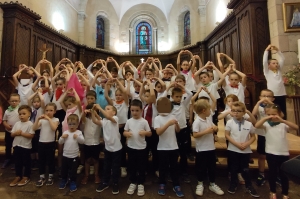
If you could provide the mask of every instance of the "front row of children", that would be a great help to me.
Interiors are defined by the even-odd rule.
[[[282,113],[279,106],[272,104],[273,92],[265,88],[261,93],[260,100],[252,113],[259,115],[265,114],[266,117],[259,118],[258,122],[246,120],[246,113],[252,118],[252,114],[248,111],[243,103],[238,101],[232,102],[235,96],[228,96],[227,99],[230,111],[226,110],[224,115],[228,116],[225,131],[226,138],[229,142],[228,148],[230,161],[230,185],[227,191],[233,195],[237,189],[238,173],[242,173],[248,192],[254,197],[259,197],[250,180],[248,163],[251,151],[250,146],[255,140],[256,128],[261,129],[260,134],[264,136],[266,141],[265,146],[266,157],[269,167],[270,199],[276,199],[276,177],[281,164],[289,158],[289,153],[286,135],[289,129],[298,129],[298,125],[282,119]],[[31,140],[34,136],[34,131],[40,128],[39,149],[39,164],[40,179],[36,184],[40,186],[53,184],[55,148],[55,131],[59,123],[55,117],[56,107],[55,103],[48,103],[45,107],[44,113],[33,123],[29,120],[33,110],[27,105],[18,106],[20,99],[19,94],[12,94],[9,101],[10,106],[5,112],[3,120],[6,129],[14,137],[13,144],[15,160],[16,177],[9,186],[21,186],[27,184],[30,180],[30,158]],[[208,99],[199,99],[192,105],[197,117],[193,124],[193,135],[195,139],[196,153],[196,172],[198,183],[196,190],[197,195],[202,196],[204,188],[203,182],[207,173],[210,181],[209,189],[218,195],[224,194],[220,187],[215,184],[215,169],[216,165],[215,157],[214,133],[218,130],[211,120],[212,110]],[[86,115],[85,120],[86,126],[96,125],[102,127],[105,145],[104,174],[96,191],[101,192],[108,188],[111,175],[113,180],[112,193],[119,194],[118,181],[120,174],[120,170],[122,151],[119,129],[119,120],[115,106],[107,105],[104,110],[97,104],[90,104],[85,111]],[[147,121],[141,117],[143,110],[143,103],[136,99],[131,102],[130,110],[132,118],[127,121],[124,128],[124,134],[127,138],[130,179],[130,184],[126,194],[132,195],[137,189],[137,195],[142,197],[145,193],[144,186],[147,158],[147,154],[145,137],[151,136],[152,132]],[[177,163],[178,157],[178,147],[175,134],[180,131],[180,126],[174,115],[167,113],[159,113],[154,120],[154,128],[159,138],[157,147],[159,159],[159,195],[165,195],[166,185],[165,178],[169,169],[173,185],[173,190],[179,198],[185,196],[180,188]],[[64,131],[59,140],[59,144],[64,144],[61,175],[62,179],[58,188],[64,189],[69,182],[70,191],[76,191],[76,171],[78,163],[79,144],[85,143],[85,138],[91,143],[84,149],[90,154],[87,158],[88,162],[97,162],[100,150],[97,143],[93,143],[93,138],[100,139],[94,135],[95,129],[90,133],[86,132],[84,136],[78,128],[80,120],[77,114],[70,114],[67,118],[66,123],[69,129]],[[282,193],[284,199],[288,199],[288,179],[280,170],[279,175],[282,182]],[[173,108],[173,104],[166,97],[162,97],[157,100],[157,106],[169,106]],[[13,117],[18,117],[19,121],[11,128],[7,121],[12,121]],[[45,171],[46,164],[49,168],[49,175],[46,182]],[[103,119],[97,114],[98,110],[103,115]],[[17,114],[11,114],[17,110]]]

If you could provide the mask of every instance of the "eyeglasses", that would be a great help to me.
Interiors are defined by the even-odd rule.
[[[273,96],[262,96],[260,97],[267,98],[273,98]]]
[[[231,112],[236,113],[243,113],[245,111],[237,110],[231,110]]]

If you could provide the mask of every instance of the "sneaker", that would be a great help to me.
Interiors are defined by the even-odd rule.
[[[257,180],[256,179],[256,184],[257,186],[261,186],[265,184],[266,180],[265,181],[265,177],[260,174],[259,173]]]
[[[209,189],[210,190],[218,195],[224,195],[224,193],[219,186],[214,183],[212,184],[210,184]]]
[[[282,185],[280,177],[277,177],[276,180],[276,184],[280,186],[281,188]]]
[[[227,193],[234,194],[236,192],[237,188],[237,186],[236,185],[230,184],[230,185],[227,191],[229,192]]]
[[[18,186],[22,186],[26,185],[29,181],[30,183],[30,179],[28,177],[24,177],[20,180],[22,181],[18,181],[20,182],[16,185]]]
[[[127,194],[131,195],[134,194],[135,191],[137,187],[137,185],[132,183],[129,185],[128,191],[127,189]]]
[[[16,186],[21,179],[20,177],[16,177],[10,184],[9,186],[12,187]]]
[[[277,199],[277,197],[275,193],[270,193],[270,199]]]
[[[238,173],[237,177],[238,175],[238,180],[241,185],[245,185],[245,181],[241,174],[242,173]]]
[[[95,171],[94,173],[94,166],[90,166],[90,175],[94,175]]]
[[[75,181],[71,181],[70,184],[70,192],[75,192],[77,190],[77,186]]]
[[[123,178],[127,176],[127,172],[125,167],[121,167],[121,177]]]
[[[155,171],[155,174],[158,178],[159,176],[159,171]]]
[[[119,188],[118,184],[114,183],[112,188],[112,192],[114,195],[119,194]]]
[[[49,177],[47,181],[46,182],[46,186],[50,186],[53,185],[53,181],[54,183],[53,178],[54,177]]]
[[[96,191],[100,193],[101,192],[108,188],[109,187],[108,184],[102,183],[97,187]]]
[[[36,185],[38,187],[39,187],[43,186],[45,182],[45,178],[40,177],[40,180],[36,182],[35,186]]]
[[[158,194],[164,196],[165,194],[165,184],[161,184],[159,185]]]
[[[191,181],[188,174],[183,174],[183,179],[185,183],[190,183]]]
[[[140,196],[144,196],[145,194],[144,187],[145,186],[141,184],[139,185],[138,186],[137,191],[137,195]]]
[[[204,187],[202,182],[198,182],[198,185],[196,187],[196,195],[201,196],[203,196]]]
[[[247,191],[249,192],[251,196],[256,198],[260,197],[260,196],[252,186],[248,186],[250,187],[247,187]]]
[[[184,195],[182,191],[181,190],[180,186],[175,186],[173,189],[174,192],[176,193],[177,197],[181,197],[179,198],[184,197]]]
[[[10,159],[6,159],[2,165],[1,169],[4,169],[10,164],[11,160]]]
[[[68,184],[68,180],[64,179],[62,179],[59,185],[59,189],[65,189],[67,184]]]
[[[83,165],[79,165],[77,169],[77,174],[80,174],[83,170],[84,166]]]

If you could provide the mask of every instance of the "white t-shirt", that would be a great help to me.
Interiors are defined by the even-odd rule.
[[[53,131],[50,126],[50,125],[49,121],[45,119],[41,119],[39,122],[40,125],[41,123],[40,130],[41,128],[39,142],[54,142],[55,140],[55,134],[56,130]],[[50,121],[55,122],[59,122],[59,119],[54,117],[50,119],[52,120]]]
[[[136,99],[141,101],[139,94],[139,93],[134,92],[136,91],[131,92],[133,91],[130,92],[131,97],[131,101],[132,100]]]
[[[146,145],[145,136],[138,135],[141,130],[148,131],[148,132],[151,131],[151,130],[147,121],[143,118],[138,119],[130,118],[126,123],[124,130],[132,133],[132,136],[129,138],[127,138],[127,144],[129,148],[141,150],[139,149],[145,149],[147,144]]]
[[[117,123],[114,123],[109,120],[105,118],[102,121],[103,131],[103,135],[105,144],[105,148],[107,151],[114,152],[118,151],[122,149],[122,145],[120,141],[120,136],[118,122],[118,118],[117,116],[113,116],[113,117],[116,122]]]
[[[197,138],[195,138],[196,150],[197,152],[206,151],[215,150],[214,140],[214,136],[213,133],[210,133]],[[205,120],[201,118],[198,116],[193,123],[192,129],[193,127],[193,132],[201,132],[207,129],[208,128],[213,127],[214,125],[210,119],[206,118]]]
[[[20,105],[28,105],[28,101],[29,97],[33,94],[32,87],[33,84],[32,79],[20,79],[17,87],[18,93],[20,96]]]
[[[185,88],[190,91],[195,91],[195,87],[193,79],[193,78],[192,74],[193,75],[191,70],[189,70],[187,74],[186,74],[181,71],[180,70],[180,74],[181,74],[185,77],[186,81]]]
[[[212,94],[212,97],[213,95],[215,99],[219,99],[220,97],[219,92],[218,94],[218,89],[220,88],[217,83],[211,83],[209,84],[211,85],[207,86],[207,90]],[[203,90],[202,89],[198,96],[199,97],[204,96],[209,98],[210,100],[210,104],[212,104],[212,100],[211,100],[209,95]],[[197,90],[199,87],[203,87],[205,86],[201,83],[200,82],[197,86]]]
[[[127,104],[123,101],[121,104],[117,104],[116,101],[113,101],[113,105],[117,110],[117,116],[119,120],[119,122],[117,123],[121,124],[125,124],[128,119],[128,105],[125,105]]]
[[[97,125],[98,124],[93,123],[91,119],[86,117],[85,120],[84,127],[84,131],[85,143],[83,144],[90,146],[92,145],[96,145],[100,144],[100,138],[101,126]]]
[[[227,86],[223,86],[224,91],[225,91],[227,97],[229,94],[233,94],[237,96],[240,102],[245,103],[245,96],[244,92],[245,88],[241,83],[238,83],[238,88],[233,88],[228,84],[225,85]]]
[[[44,103],[46,104],[50,103],[51,99],[53,95],[52,89],[50,92],[50,95],[49,92],[44,93],[43,95],[44,99]]]
[[[57,111],[62,109],[62,107],[59,101],[59,100],[62,96],[62,94],[59,98],[59,99],[56,100],[56,94],[55,96],[56,90],[53,95],[52,102],[55,103],[57,107]],[[63,92],[65,92],[64,90]]]
[[[232,120],[227,121],[226,125],[225,130],[230,132],[230,137],[234,139],[236,142],[241,143],[247,142],[250,138],[249,137],[250,133],[255,133],[255,129],[250,121],[243,120],[243,122],[238,122],[238,121],[234,119],[230,119]],[[252,153],[250,146],[249,145],[246,149],[242,150],[238,148],[230,142],[229,142],[228,146],[228,150],[231,151],[233,151],[239,153]]]
[[[64,134],[68,134],[68,136],[69,137],[65,138],[60,137],[59,140],[59,144],[64,144],[63,149],[63,156],[69,158],[74,158],[78,157],[79,150],[79,146],[78,143],[83,144],[84,142],[84,138],[82,132],[79,130],[74,131],[76,132],[71,132],[68,130],[62,133]],[[74,134],[76,134],[78,135],[77,139],[74,139]]]
[[[35,134],[35,133],[32,129],[32,125],[34,124],[30,121],[25,122],[17,121],[12,130],[12,132],[14,132],[18,130],[22,130],[21,131],[26,133]],[[32,145],[31,138],[27,138],[22,136],[15,136],[13,142],[13,147],[18,146],[24,148],[31,149],[32,147]]]
[[[265,112],[265,109],[263,107],[259,106],[257,116],[257,121],[258,121],[267,116]],[[257,128],[255,132],[257,134],[263,136],[265,136],[265,129],[261,128]]]
[[[178,149],[178,145],[177,143],[176,136],[175,125],[170,125],[166,130],[166,131],[159,136],[159,140],[157,148],[157,150],[174,150]],[[159,115],[155,117],[154,123],[154,127],[155,129],[160,128],[165,125],[168,121],[175,119],[176,119],[174,115],[170,114],[166,116],[163,116]]]
[[[266,141],[266,145],[265,152],[270,154],[277,155],[283,155],[288,156],[289,154],[289,146],[288,141],[286,135],[289,129],[289,128],[286,124],[282,123],[279,124],[275,126],[271,127],[268,122],[266,122],[262,125],[264,126],[266,132],[265,137]]]
[[[263,66],[264,70],[263,70],[265,78],[266,78],[267,82],[267,88],[273,91],[275,97],[276,96],[282,96],[286,95],[286,92],[282,76],[281,68],[282,69],[284,63],[284,59],[285,59],[283,55],[280,51],[277,52],[278,56],[278,63],[280,67],[277,72],[278,73],[275,73],[268,68],[268,57],[269,51],[265,51],[263,57]]]
[[[3,117],[3,121],[7,121],[7,124],[11,126],[12,127],[14,126],[16,122],[20,121],[18,112],[18,108],[16,108],[12,111],[10,111],[6,110]],[[10,132],[12,131],[8,131],[7,129],[5,129],[6,131]]]

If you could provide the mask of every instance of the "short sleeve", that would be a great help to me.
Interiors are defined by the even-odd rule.
[[[159,118],[157,117],[155,117],[154,122],[154,129],[160,128],[161,127],[159,122]]]
[[[256,129],[251,123],[250,132],[250,133],[254,134],[256,130]]]
[[[249,114],[246,113],[244,116],[244,119],[247,120],[250,118]]]
[[[198,120],[194,121],[192,128],[193,132],[199,132],[200,130],[200,126],[197,121]]]
[[[126,124],[125,125],[124,130],[127,131],[129,130],[129,124],[130,120],[127,120]]]
[[[28,127],[27,132],[31,134],[35,134],[35,133],[32,128],[33,124],[30,124]]]
[[[7,112],[6,110],[3,117],[3,121],[7,121],[8,120],[7,117]]]
[[[231,122],[229,121],[228,120],[225,127],[225,131],[231,131],[231,125],[230,127]]]
[[[11,132],[15,132],[17,129],[18,124],[17,126],[18,122],[14,125],[13,126],[13,127],[11,131]]]
[[[147,121],[145,120],[144,119],[145,127],[145,131],[149,131],[147,132],[151,131],[151,130]]]
[[[113,118],[118,124],[118,120],[119,120],[117,116],[113,116]]]
[[[284,124],[285,133],[287,133],[289,130],[290,129],[288,125]]]

